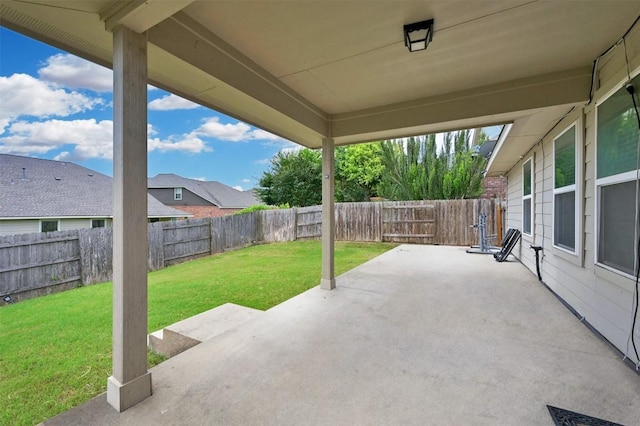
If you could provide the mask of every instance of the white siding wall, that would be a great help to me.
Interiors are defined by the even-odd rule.
[[[62,231],[79,229],[90,228],[91,226],[91,219],[85,218],[76,218],[72,219],[59,219],[59,230]]]
[[[543,280],[552,290],[566,301],[595,328],[621,351],[634,360],[633,349],[627,350],[627,342],[630,335],[634,284],[633,280],[595,265],[596,229],[595,168],[596,120],[594,103],[569,114],[542,142],[537,144],[522,160],[527,160],[532,152],[534,156],[534,235],[530,237],[523,236],[520,244],[513,252],[531,272],[535,274],[535,257],[529,245],[542,245],[544,249],[544,259],[541,265]],[[583,161],[580,180],[576,182],[579,187],[582,215],[578,225],[580,230],[576,256],[553,246],[553,139],[577,120]],[[522,229],[522,161],[508,175],[507,227]],[[611,57],[606,58],[599,74],[601,86],[596,93],[596,100],[615,87],[619,87],[625,79],[624,51],[619,47]],[[629,35],[627,46],[634,55],[630,57],[632,71],[640,67],[640,26]],[[640,342],[640,335],[636,330],[636,339]]]
[[[0,220],[0,236],[5,235],[13,235],[31,233],[36,233],[40,232],[40,220],[36,219],[28,219],[24,220]],[[75,218],[71,219],[59,219],[59,231],[68,230],[91,228],[91,218]],[[112,226],[112,219],[105,219],[105,226],[110,227]]]
[[[0,235],[10,235],[30,233],[39,232],[40,230],[39,220],[0,220]]]

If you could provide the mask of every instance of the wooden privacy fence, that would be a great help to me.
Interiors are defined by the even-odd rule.
[[[476,225],[480,214],[486,214],[487,234],[498,234],[497,223],[500,205],[498,201],[483,199],[471,200],[451,200],[351,203],[338,203],[335,210],[336,220],[335,239],[339,241],[389,242],[451,245],[465,246],[479,243]],[[321,236],[322,206],[313,206],[297,209],[294,240],[299,239],[319,238]],[[265,221],[269,222],[269,216],[273,211],[266,211]]]
[[[11,295],[14,300],[24,299],[64,289],[110,280],[112,276],[112,228],[99,228],[47,233],[29,234],[0,237],[0,296]],[[336,222],[335,239],[341,241],[418,243],[425,244],[468,245],[477,244],[477,229],[473,228],[481,212],[487,216],[487,234],[496,234],[496,209],[501,207],[494,200],[447,200],[443,201],[345,203],[336,204],[335,211]],[[241,215],[153,223],[148,225],[148,267],[150,271],[196,258],[254,244],[317,238],[321,236],[322,214],[321,205],[295,209],[259,211]]]
[[[436,225],[435,214],[436,206],[432,204],[419,205],[391,204],[382,207],[382,241],[388,241],[430,244],[434,243],[436,232]]]

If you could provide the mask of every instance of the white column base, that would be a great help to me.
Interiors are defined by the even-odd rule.
[[[117,410],[122,412],[142,401],[152,395],[151,377],[151,373],[147,372],[146,374],[142,375],[127,383],[122,384],[112,376],[108,377],[107,390],[107,402]]]
[[[321,289],[327,290],[331,290],[336,288],[336,283],[335,278],[329,279],[321,278],[321,282],[320,285]]]

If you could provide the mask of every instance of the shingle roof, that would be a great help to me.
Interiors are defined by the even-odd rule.
[[[261,204],[252,191],[241,191],[216,181],[202,181],[186,178],[173,174],[159,174],[152,178],[148,179],[148,188],[172,188],[181,187],[186,189],[217,206],[223,208],[246,208],[257,204]]]
[[[0,154],[0,218],[17,217],[15,218],[108,217],[112,216],[113,183],[110,177],[73,163],[41,159],[5,154]],[[180,217],[191,216],[187,213],[167,206],[148,194],[148,217]]]

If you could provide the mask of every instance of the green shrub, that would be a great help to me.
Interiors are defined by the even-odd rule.
[[[258,211],[276,209],[276,207],[264,205],[254,205],[249,207],[248,207],[238,211],[233,214],[238,215],[239,215],[253,212]]]

